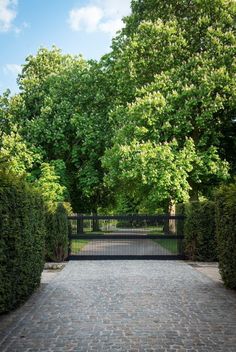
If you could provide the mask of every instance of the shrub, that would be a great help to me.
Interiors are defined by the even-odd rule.
[[[14,308],[24,301],[40,284],[40,279],[44,264],[44,258],[45,218],[45,209],[43,201],[39,194],[28,187],[24,181],[12,179],[14,178],[1,172],[0,175],[0,313],[8,311]]]
[[[186,257],[191,260],[206,261],[217,261],[217,248],[215,224],[215,206],[213,202],[209,201],[205,201],[203,202],[194,202],[185,204],[185,215],[184,236],[185,234],[184,243],[184,249]]]
[[[216,220],[217,242],[218,249],[219,267],[221,275],[225,285],[230,288],[236,288],[236,184],[221,187],[219,191],[216,194]]]
[[[48,210],[46,217],[46,236],[45,240],[46,252],[46,260],[58,262],[63,261],[67,257],[68,253],[68,210],[62,203],[58,203],[56,208],[52,209],[52,208]]]

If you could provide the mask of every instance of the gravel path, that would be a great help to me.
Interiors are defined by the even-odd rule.
[[[180,261],[76,261],[68,263],[64,269],[53,279],[39,289],[24,306],[0,320],[0,352],[83,352],[87,351],[102,352],[136,352],[163,351],[236,352],[236,292],[227,290],[220,284],[216,283],[190,266]]]

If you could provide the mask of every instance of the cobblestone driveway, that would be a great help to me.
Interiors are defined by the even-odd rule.
[[[80,262],[70,262],[63,271],[45,286],[40,289],[24,306],[1,321],[2,325],[8,326],[8,336],[0,328],[0,352],[35,352],[44,351],[50,352],[121,351],[128,352],[169,351],[236,352],[236,293],[225,289],[183,262],[165,261],[82,261]]]

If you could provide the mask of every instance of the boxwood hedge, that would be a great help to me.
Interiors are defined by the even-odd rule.
[[[28,187],[26,183],[20,180],[15,180],[10,176],[0,172],[0,313],[8,311],[14,308],[24,301],[35,289],[40,283],[40,279],[44,264],[44,256],[45,248],[44,244],[45,238],[45,207],[42,199],[39,194]]]
[[[218,249],[219,267],[221,275],[225,285],[230,288],[236,289],[236,184],[231,184],[233,185],[224,186],[220,188],[216,194],[216,198],[215,202],[216,206],[216,226]]]
[[[214,202],[210,201],[205,201],[203,202],[193,202],[185,204],[184,211],[185,215],[184,236],[185,234],[184,245],[184,249],[186,257],[191,260],[204,261],[217,261],[217,245],[215,225],[215,207]]]
[[[46,253],[45,253],[47,261],[53,261],[57,262],[65,260],[68,254],[68,210],[62,203],[58,203],[55,209],[48,209],[46,216],[46,236],[45,241]]]

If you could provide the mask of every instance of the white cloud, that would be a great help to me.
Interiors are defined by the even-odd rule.
[[[75,8],[70,11],[68,21],[71,29],[75,31],[79,31],[94,32],[99,31],[108,33],[112,35],[123,27],[122,17],[127,16],[130,12],[130,0],[92,0],[88,6],[79,8]]]
[[[72,9],[70,12],[69,17],[69,21],[70,25],[73,30],[78,31],[84,29],[88,32],[91,32],[96,31],[98,25],[103,16],[103,12],[99,7],[93,6],[87,6],[89,7],[84,7],[77,9]]]
[[[20,74],[22,69],[21,65],[15,64],[6,64],[3,69],[4,73],[7,75],[12,74],[10,75],[14,75],[14,76],[19,74],[19,72]]]
[[[112,16],[119,17],[120,19],[124,16],[128,15],[130,12],[130,5],[131,1],[129,0],[97,0],[96,2],[98,5],[99,6],[103,8],[106,16]]]
[[[0,0],[0,32],[5,32],[9,31],[12,27],[12,23],[14,20],[17,14],[16,9],[17,4],[17,0]]]
[[[109,33],[113,35],[119,30],[123,27],[123,23],[121,19],[116,19],[112,20],[109,20],[102,23],[100,23],[98,28],[103,32]]]

